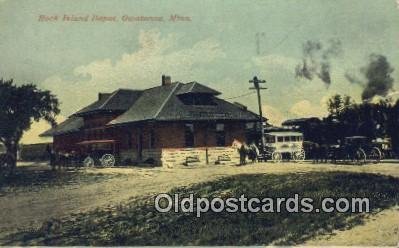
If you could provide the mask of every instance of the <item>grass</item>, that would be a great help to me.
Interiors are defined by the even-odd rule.
[[[268,244],[285,245],[299,244],[319,234],[331,233],[334,229],[347,229],[362,223],[365,214],[341,213],[289,213],[284,211],[280,213],[216,213],[208,212],[198,218],[192,213],[159,213],[154,210],[153,197],[133,201],[128,205],[112,207],[75,215],[63,220],[52,220],[43,224],[42,229],[12,234],[4,244],[35,245],[186,245],[264,245]],[[297,193],[302,197],[312,197],[317,207],[323,197],[369,197],[371,209],[374,213],[399,203],[399,179],[381,175],[339,172],[325,173],[316,172],[314,173],[296,173],[280,175],[269,174],[243,175],[233,176],[210,182],[198,184],[193,186],[173,189],[170,194],[178,193],[182,196],[192,193],[201,197],[220,197],[225,198],[233,196],[239,197],[242,193],[247,197],[289,197]]]

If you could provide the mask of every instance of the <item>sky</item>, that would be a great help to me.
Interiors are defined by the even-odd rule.
[[[98,92],[111,92],[119,88],[143,89],[159,85],[163,74],[170,75],[173,81],[187,82],[196,81],[223,92],[221,97],[247,105],[252,111],[258,111],[256,95],[251,94],[249,80],[255,76],[265,80],[267,89],[262,92],[262,104],[263,112],[272,124],[279,125],[284,119],[314,116],[326,116],[326,100],[336,93],[349,95],[359,102],[363,88],[358,84],[349,82],[345,75],[349,73],[361,77],[361,68],[367,65],[371,54],[380,54],[385,56],[393,68],[394,87],[391,91],[398,89],[399,69],[399,5],[396,0],[339,0],[333,1],[311,0],[271,0],[255,1],[233,0],[225,1],[121,0],[46,0],[0,0],[0,28],[1,32],[0,47],[0,78],[14,80],[16,84],[35,83],[41,88],[51,90],[61,101],[59,121],[63,120],[79,109],[96,100]],[[303,60],[303,44],[309,41],[319,42],[326,49],[331,40],[339,40],[341,53],[329,57],[331,84],[327,85],[316,76],[309,80],[296,76],[295,69]],[[49,127],[44,121],[34,124],[23,138],[22,143],[36,143],[45,141],[37,135]],[[133,17],[163,17],[162,21],[138,21]],[[113,21],[92,20],[93,16],[114,18]],[[81,21],[68,21],[63,18],[82,17]]]

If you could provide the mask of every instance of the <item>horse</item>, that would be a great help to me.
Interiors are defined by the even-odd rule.
[[[257,162],[258,157],[259,153],[259,149],[258,148],[255,144],[256,143],[251,143],[248,148],[247,153],[248,157],[252,162],[253,163]]]
[[[257,162],[257,158],[259,153],[259,151],[255,144],[253,143],[252,143],[248,146],[244,141],[238,149],[238,151],[240,155],[240,165],[245,165],[246,163],[246,158],[250,159],[252,163],[253,163]]]

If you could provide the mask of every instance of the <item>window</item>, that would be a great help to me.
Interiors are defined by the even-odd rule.
[[[290,141],[290,137],[288,136],[284,136],[284,142],[289,142]]]
[[[278,143],[279,142],[283,142],[284,138],[283,140],[284,137],[280,136],[278,137],[277,138]]]
[[[154,130],[151,130],[149,136],[150,136],[149,139],[149,147],[150,149],[155,148],[155,134]]]
[[[225,146],[225,135],[226,137],[225,130],[225,125],[223,124],[216,124],[216,145],[219,146]]]
[[[185,146],[188,147],[193,147],[194,145],[194,124],[185,124]]]
[[[290,141],[293,142],[294,142],[298,141],[297,136],[290,136]]]
[[[266,142],[269,143],[275,143],[275,136],[266,135],[265,138],[266,138]]]
[[[246,127],[247,131],[249,129],[254,129],[255,127],[255,123],[253,122],[248,122],[250,123],[246,123]]]

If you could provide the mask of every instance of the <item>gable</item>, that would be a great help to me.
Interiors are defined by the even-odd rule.
[[[95,102],[84,108],[80,110],[73,115],[77,116],[81,116],[94,113],[101,112],[125,111],[129,109],[133,104],[140,96],[142,92],[141,90],[119,89],[110,94],[106,93],[99,93],[99,99]]]

